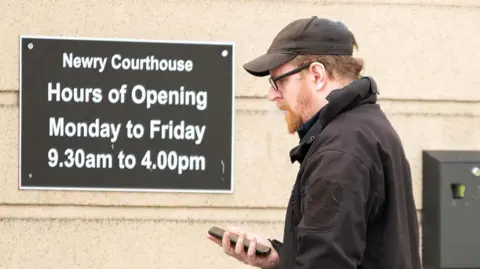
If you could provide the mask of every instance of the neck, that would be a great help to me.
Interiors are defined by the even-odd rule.
[[[326,97],[334,90],[343,88],[348,85],[354,81],[351,79],[338,79],[329,81],[321,91],[317,92],[318,94],[315,99],[314,97],[311,104],[305,110],[302,116],[302,121],[305,123],[318,113],[322,108],[328,104]]]
[[[328,102],[325,98],[316,98],[309,107],[305,108],[305,110],[302,116],[301,115],[303,123],[305,123],[314,117]]]

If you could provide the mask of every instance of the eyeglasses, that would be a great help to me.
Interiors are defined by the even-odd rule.
[[[306,63],[294,69],[276,77],[271,77],[269,78],[269,82],[275,91],[278,91],[278,87],[276,82],[284,78],[289,76],[300,72],[305,69],[309,67],[311,63]]]

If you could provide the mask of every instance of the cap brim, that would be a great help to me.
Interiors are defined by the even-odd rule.
[[[267,53],[243,65],[244,69],[252,75],[254,76],[261,77],[269,75],[269,71],[286,63],[293,59],[296,55],[292,54],[276,53]]]

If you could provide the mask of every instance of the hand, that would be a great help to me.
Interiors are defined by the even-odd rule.
[[[279,259],[279,255],[268,240],[249,234],[235,227],[230,227],[232,228],[227,229],[222,240],[220,240],[208,234],[207,238],[214,242],[223,248],[224,253],[246,264],[257,267],[267,269],[272,269],[278,266]],[[268,256],[259,256],[255,255],[255,250],[257,242],[271,248],[271,251]],[[239,236],[236,246],[232,246],[230,240],[230,234],[235,234]],[[243,244],[245,237],[251,241],[248,251],[245,252]]]

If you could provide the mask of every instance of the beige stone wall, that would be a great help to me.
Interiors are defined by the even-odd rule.
[[[282,119],[264,99],[268,84],[266,80],[255,80],[242,71],[241,64],[264,51],[277,31],[288,22],[302,16],[318,15],[342,20],[354,31],[360,44],[360,55],[366,59],[366,74],[376,77],[381,93],[381,104],[402,137],[413,171],[417,207],[421,211],[421,149],[480,149],[480,60],[478,26],[480,22],[480,3],[475,0],[349,0],[338,1],[210,0],[200,1],[178,0],[98,1],[0,0],[0,138],[0,268],[143,268],[247,268],[222,255],[220,250],[204,239],[210,225],[237,225],[261,234],[278,237],[282,235],[284,207],[298,166],[288,163],[288,151],[298,140],[285,134]],[[235,193],[229,194],[112,193],[61,191],[18,191],[18,141],[19,34],[156,39],[183,39],[217,41],[232,41],[236,43],[236,112]]]

